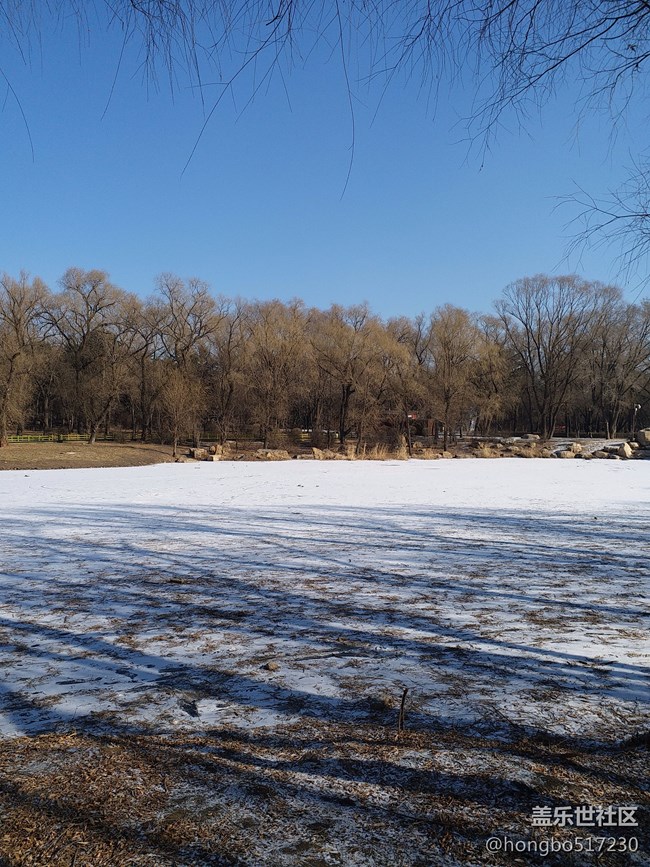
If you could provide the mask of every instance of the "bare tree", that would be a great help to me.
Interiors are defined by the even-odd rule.
[[[253,415],[259,426],[266,446],[272,432],[287,425],[292,400],[298,391],[298,385],[309,347],[305,339],[305,309],[302,301],[295,301],[285,305],[276,300],[252,305],[249,312],[249,346],[248,361],[249,393],[253,408]]]
[[[110,283],[105,271],[70,268],[62,278],[63,292],[53,298],[45,314],[45,319],[63,349],[64,361],[70,372],[72,407],[78,429],[86,428],[90,444],[94,443],[101,427],[120,394],[129,358],[133,352],[132,333],[126,327],[125,306],[128,302],[128,295]]]
[[[207,339],[205,361],[203,375],[209,390],[209,411],[211,419],[216,425],[221,443],[225,441],[238,411],[241,407],[248,384],[246,374],[248,346],[247,337],[250,332],[248,320],[249,310],[246,304],[239,299],[233,301],[223,298],[217,299],[214,325]]]
[[[583,360],[587,371],[586,392],[590,395],[593,406],[597,408],[604,423],[606,436],[616,437],[621,423],[638,400],[644,383],[650,371],[650,306],[647,302],[639,306],[627,304],[623,301],[621,290],[613,289],[609,294],[597,315]]]
[[[472,385],[472,374],[478,352],[479,333],[473,316],[466,310],[447,304],[436,309],[431,318],[429,351],[432,363],[432,377],[433,393],[444,425],[443,438],[443,447],[447,449],[450,433],[461,424],[467,411],[473,404]]]
[[[163,414],[169,428],[171,435],[173,449],[172,456],[177,458],[179,441],[182,437],[195,432],[205,403],[205,396],[200,382],[195,378],[189,378],[184,371],[167,362],[167,369],[161,393],[161,399]]]
[[[312,317],[312,344],[317,365],[332,381],[339,392],[338,415],[339,444],[344,445],[346,438],[351,432],[350,413],[353,396],[363,397],[367,390],[370,370],[380,357],[379,341],[380,321],[372,315],[367,304],[345,308],[334,304],[330,310]]]
[[[165,369],[175,368],[186,385],[189,394],[201,394],[201,360],[208,338],[214,331],[217,321],[215,317],[216,306],[206,283],[194,277],[186,283],[175,275],[163,274],[158,279],[157,293],[159,297],[158,318],[160,325],[159,338],[162,345],[162,356],[172,362]],[[193,414],[193,438],[195,445],[199,444],[202,415],[195,404]],[[176,383],[173,391],[179,391]]]
[[[21,421],[29,397],[30,377],[36,343],[42,335],[42,321],[43,307],[48,291],[39,278],[30,281],[27,273],[21,273],[17,280],[4,273],[0,279],[0,446],[7,446],[9,424]]]
[[[600,284],[588,283],[573,276],[555,278],[539,275],[519,280],[506,288],[496,306],[515,362],[522,371],[530,414],[529,423],[532,428],[539,425],[543,437],[553,436],[560,412],[574,383],[578,380],[582,355],[587,348],[597,309],[603,294],[609,291]]]
[[[164,366],[158,362],[163,353],[162,330],[162,322],[163,314],[160,304],[152,299],[143,304],[135,297],[128,308],[125,326],[131,337],[132,352],[131,361],[132,396],[131,400],[134,406],[137,404],[141,428],[141,441],[147,441],[151,434],[153,416],[155,408],[160,398],[164,384]],[[132,420],[133,436],[136,436],[136,422]]]

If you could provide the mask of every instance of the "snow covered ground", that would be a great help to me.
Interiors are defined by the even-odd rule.
[[[174,464],[138,468],[15,472],[0,473],[0,738],[66,730],[198,733],[218,727],[267,730],[305,720],[394,725],[404,687],[407,727],[416,732],[453,724],[478,733],[505,736],[511,731],[547,732],[590,740],[620,741],[648,728],[650,695],[647,588],[650,574],[650,462],[469,460],[462,461],[222,463]]]

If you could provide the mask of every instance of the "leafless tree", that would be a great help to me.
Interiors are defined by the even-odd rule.
[[[85,271],[77,268],[70,268],[61,280],[63,291],[52,299],[45,313],[46,321],[62,347],[65,363],[70,371],[72,405],[77,428],[87,428],[90,444],[94,443],[101,426],[106,420],[120,393],[128,360],[133,352],[132,334],[126,327],[125,306],[128,302],[127,294],[110,283],[106,272],[98,270]]]
[[[172,456],[177,458],[179,441],[184,436],[196,431],[205,403],[205,396],[200,382],[195,378],[189,378],[185,372],[167,361],[166,365],[168,369],[165,374],[161,397],[163,413],[171,434],[172,444]]]
[[[601,297],[608,290],[601,285],[588,283],[573,276],[555,278],[539,275],[517,281],[506,288],[496,306],[516,363],[522,371],[526,396],[530,411],[529,426],[539,425],[543,437],[552,436],[561,410],[573,385],[579,377],[581,358],[587,347]]]
[[[443,436],[443,447],[447,449],[450,433],[463,423],[464,417],[474,402],[472,396],[472,376],[478,353],[479,333],[473,316],[466,310],[447,304],[435,310],[430,321],[430,332],[429,351],[431,359],[432,385],[434,395],[444,427]]]
[[[28,399],[34,351],[37,342],[42,333],[42,321],[43,307],[48,291],[38,277],[31,282],[26,273],[21,273],[17,280],[4,273],[0,279],[0,446],[7,446],[9,424],[19,422]]]
[[[249,313],[248,391],[253,407],[253,416],[259,426],[265,445],[269,445],[269,438],[276,429],[286,427],[292,399],[297,393],[305,358],[309,348],[305,340],[305,327],[306,315],[303,303],[297,300],[287,305],[275,300],[251,305]]]
[[[372,369],[380,359],[379,335],[380,323],[371,313],[368,304],[344,308],[335,304],[327,311],[312,318],[313,326],[311,339],[317,365],[332,382],[339,393],[338,408],[338,418],[339,444],[344,445],[347,436],[351,433],[350,416],[353,397],[362,398],[367,392]]]
[[[611,289],[596,316],[583,359],[587,374],[586,391],[590,396],[592,405],[598,410],[608,438],[617,436],[621,422],[630,412],[639,399],[644,384],[650,372],[650,306],[647,301],[641,306],[626,304],[619,289]]]

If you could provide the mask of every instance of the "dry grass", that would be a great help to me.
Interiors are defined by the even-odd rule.
[[[593,804],[648,803],[638,783],[647,767],[647,751],[642,744],[599,751],[573,744],[522,737],[510,743],[478,737],[450,729],[427,733],[397,733],[382,726],[357,726],[303,720],[299,726],[272,733],[243,733],[221,729],[202,736],[164,738],[142,735],[51,734],[15,740],[0,746],[0,852],[9,866],[98,867],[118,865],[315,865],[346,863],[382,865],[511,864],[511,855],[487,855],[483,843],[489,835],[507,833],[519,839],[584,836],[584,829],[531,829],[530,816],[535,803]],[[598,864],[627,865],[626,855],[603,853]],[[647,845],[647,826],[634,832]]]
[[[142,466],[172,461],[171,447],[156,444],[128,443],[98,443],[91,445],[85,442],[75,442],[53,443],[14,443],[0,449],[0,470],[27,470],[73,468]]]

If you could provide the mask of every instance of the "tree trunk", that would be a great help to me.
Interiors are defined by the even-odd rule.
[[[405,419],[406,433],[407,445],[409,457],[412,457],[412,439],[411,434],[410,423],[408,413],[408,409],[405,412]]]
[[[347,421],[350,398],[354,390],[350,383],[341,385],[341,398],[339,414],[339,443],[342,447],[345,443],[345,439],[347,431]]]

